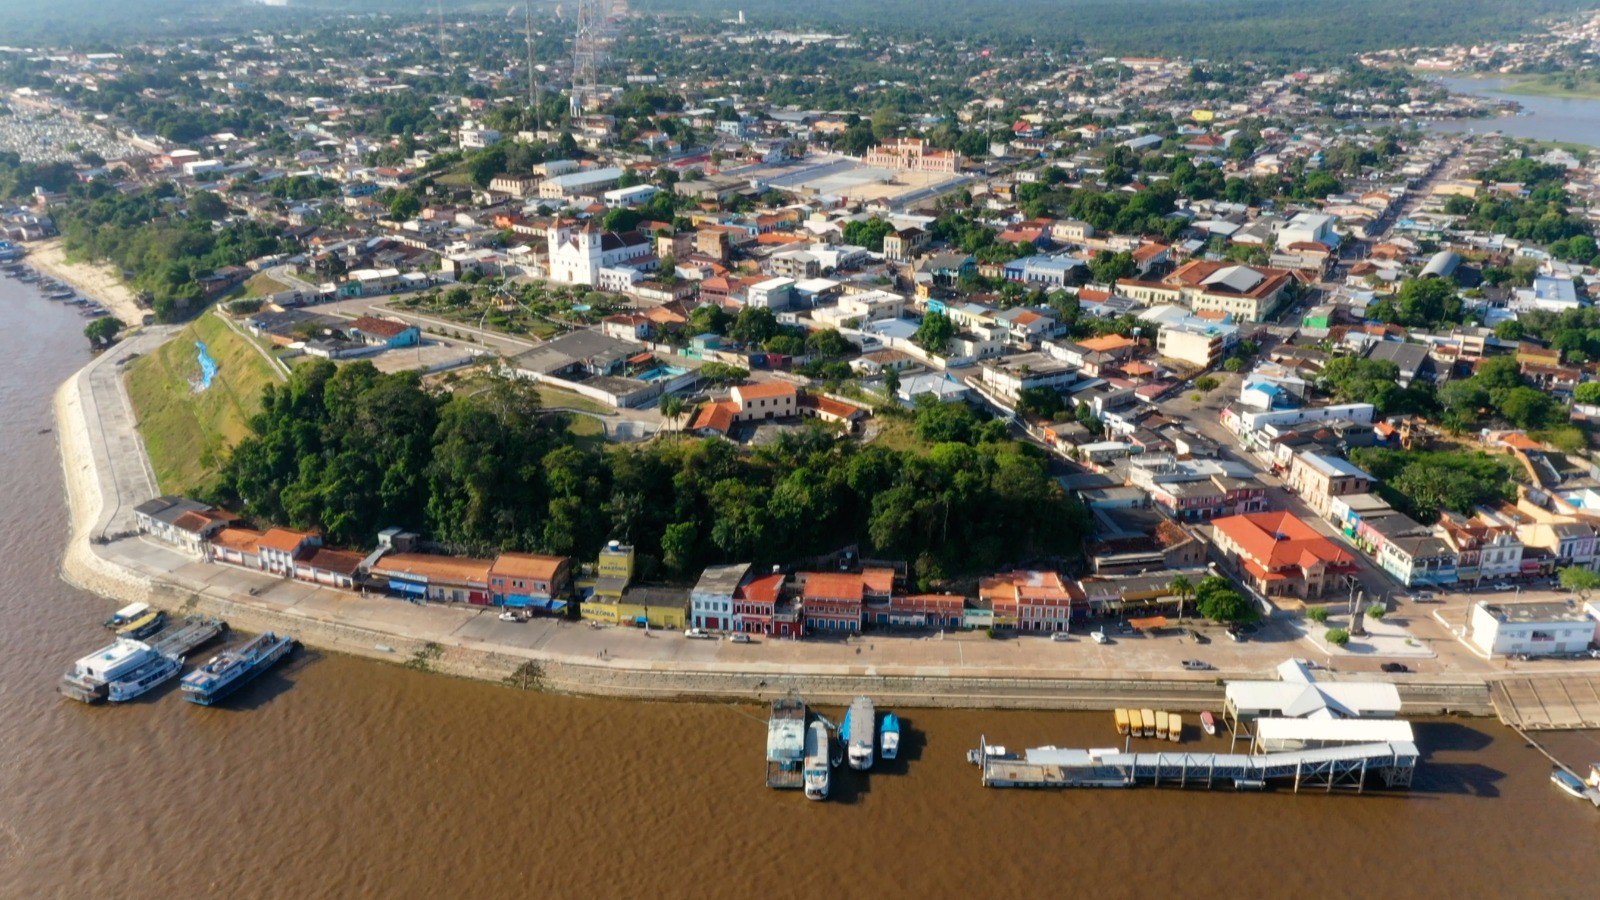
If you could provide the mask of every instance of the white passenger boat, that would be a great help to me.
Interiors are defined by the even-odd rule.
[[[60,691],[67,697],[91,704],[104,701],[121,702],[136,698],[177,675],[182,665],[182,658],[175,655],[159,653],[142,641],[122,638],[104,648],[75,662],[74,666],[61,678]]]
[[[806,798],[813,800],[825,800],[829,793],[831,778],[831,766],[829,756],[829,738],[826,725],[822,721],[814,720],[809,725],[806,738],[804,764],[804,787]]]
[[[872,767],[874,759],[876,720],[875,708],[870,698],[858,695],[847,712],[842,735],[847,742],[847,753],[849,765],[858,770],[866,770]]]

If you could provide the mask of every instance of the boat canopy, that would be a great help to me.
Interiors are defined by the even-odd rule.
[[[120,620],[126,620],[138,617],[144,614],[150,610],[150,604],[146,602],[137,602],[124,607],[116,611],[114,618]]]

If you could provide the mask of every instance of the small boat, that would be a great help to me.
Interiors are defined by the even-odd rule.
[[[804,770],[804,784],[805,796],[812,800],[824,800],[828,796],[831,778],[831,762],[829,756],[829,738],[826,725],[817,719],[810,723],[806,736]]]
[[[1122,708],[1114,709],[1114,718],[1116,730],[1118,735],[1126,736],[1130,733],[1129,710]]]
[[[1144,728],[1141,710],[1135,709],[1127,710],[1129,718],[1129,734],[1133,737],[1142,737]]]
[[[165,611],[158,609],[149,609],[141,615],[128,621],[113,630],[118,636],[135,639],[142,638],[155,633],[164,625],[166,617]]]
[[[1156,715],[1154,711],[1149,709],[1141,709],[1142,732],[1141,737],[1152,737],[1155,732]]]
[[[293,648],[294,638],[265,631],[236,650],[225,650],[194,671],[184,676],[181,686],[185,701],[209,706],[218,702],[252,680],[283,657]]]
[[[897,757],[900,738],[900,724],[897,716],[891,712],[885,712],[880,729],[880,745],[881,755],[884,760],[892,760]]]
[[[1181,742],[1183,729],[1181,714],[1173,713],[1168,716],[1168,736],[1170,741],[1175,742]]]
[[[114,630],[143,615],[150,611],[151,607],[149,603],[143,602],[137,602],[124,607],[116,611],[104,624],[106,628]]]
[[[1568,794],[1581,799],[1585,797],[1586,786],[1581,779],[1561,767],[1552,767],[1551,776],[1551,781]]]
[[[1169,714],[1165,711],[1156,711],[1155,722],[1155,726],[1152,733],[1153,737],[1164,741],[1167,737],[1169,728]]]
[[[1217,732],[1216,719],[1210,711],[1203,711],[1200,715],[1201,726],[1207,735],[1214,736]]]

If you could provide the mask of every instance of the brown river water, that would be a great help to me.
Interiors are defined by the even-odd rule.
[[[1413,791],[1366,796],[1154,789],[1054,792],[984,790],[963,755],[982,733],[1007,746],[1104,746],[1116,743],[1109,714],[901,710],[907,732],[901,759],[869,774],[837,774],[833,801],[818,803],[763,787],[764,710],[756,706],[630,702],[542,695],[305,650],[216,710],[185,705],[170,688],[122,707],[88,708],[57,697],[54,683],[69,663],[106,642],[99,624],[113,604],[65,585],[56,575],[66,518],[50,414],[50,393],[87,358],[79,318],[7,279],[0,284],[0,541],[0,897],[659,897],[771,898],[1028,897],[1593,897],[1600,870],[1600,812],[1555,790],[1544,758],[1490,719],[1431,721],[1418,726],[1425,759]],[[1569,764],[1600,760],[1600,741],[1592,734],[1562,734],[1550,741]]]

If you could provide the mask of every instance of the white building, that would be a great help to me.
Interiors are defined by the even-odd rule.
[[[1280,248],[1287,248],[1297,243],[1318,243],[1335,250],[1342,240],[1334,229],[1336,218],[1330,215],[1307,213],[1302,212],[1294,216],[1279,229],[1275,244]]]
[[[692,627],[713,630],[733,630],[733,599],[751,567],[749,563],[708,566],[690,593],[690,623]]]
[[[617,233],[601,231],[593,222],[576,229],[571,222],[556,222],[545,230],[549,248],[549,269],[551,282],[599,286],[602,270],[623,267],[636,268],[654,264],[655,260],[649,239],[636,232]]]
[[[459,146],[463,149],[481,149],[500,140],[502,134],[498,130],[482,127],[470,121],[463,124],[458,133]]]
[[[1517,653],[1534,657],[1583,652],[1596,638],[1596,622],[1587,611],[1566,601],[1495,604],[1480,600],[1472,609],[1470,641],[1480,650],[1491,657]]]
[[[616,185],[622,174],[622,169],[615,167],[605,167],[574,172],[548,178],[539,184],[538,194],[541,199],[564,199],[580,195],[603,191]]]
[[[776,310],[784,310],[791,306],[796,281],[789,278],[776,277],[764,280],[747,288],[746,299],[748,306]]]
[[[624,188],[617,188],[605,191],[602,196],[606,206],[610,208],[617,208],[646,203],[652,199],[659,190],[656,186],[645,184]]]

